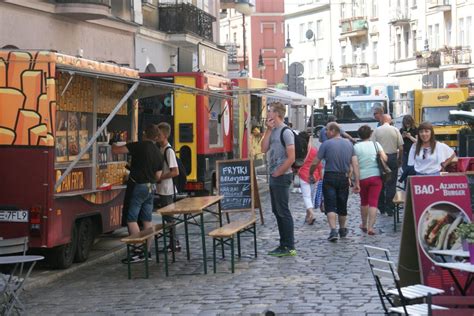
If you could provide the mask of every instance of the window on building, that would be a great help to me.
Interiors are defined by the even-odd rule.
[[[316,21],[317,31],[316,29],[317,35],[317,39],[319,40],[323,39],[323,25],[322,20],[318,20]]]
[[[237,35],[235,31],[233,34],[233,42],[236,43],[237,43]]]
[[[366,63],[366,45],[364,42],[361,46],[361,58],[360,62],[362,63]]]
[[[308,77],[310,78],[314,78],[314,60],[312,59],[308,61]]]
[[[313,31],[313,36],[315,36],[315,31],[313,23],[314,24],[313,22],[308,22],[308,25],[307,30],[309,30]],[[309,39],[307,39],[307,41],[311,41],[315,39],[313,38]]]
[[[356,64],[357,62],[358,53],[359,45],[355,45],[353,46],[352,57],[352,64]]]
[[[440,26],[439,24],[435,24],[434,27],[434,33],[433,37],[434,41],[434,49],[438,49],[440,46]]]
[[[417,32],[418,31],[414,30],[412,32],[412,52],[413,56],[416,56],[417,48]]]
[[[428,43],[430,47],[431,50],[433,47],[433,27],[431,24],[428,28]]]
[[[417,6],[417,2],[418,1],[414,0],[412,2],[412,7],[416,7]]]
[[[340,6],[340,18],[343,19],[345,18],[345,3],[341,3]]]
[[[344,46],[345,47],[341,47],[341,65],[346,65],[346,47]]]
[[[357,15],[357,4],[355,0],[353,0],[351,6],[351,17],[356,17]]]
[[[372,18],[377,18],[378,16],[378,1],[376,0],[372,0],[372,8],[371,12]]]
[[[452,33],[452,25],[451,21],[447,21],[446,26],[446,44],[447,46],[451,46],[452,45],[451,41]]]
[[[377,65],[378,63],[377,52],[378,46],[378,42],[373,42],[372,49],[372,63],[373,65]]]
[[[367,9],[366,0],[360,0],[360,10],[361,16],[366,17],[367,15]]]
[[[471,30],[470,32],[472,25],[472,17],[470,16],[466,18],[466,41],[465,46],[471,46]]]
[[[318,78],[322,78],[324,77],[324,73],[323,60],[324,59],[320,58],[317,61],[317,74]]]
[[[299,42],[304,42],[305,40],[305,25],[306,24],[302,23],[299,26]]]
[[[458,26],[459,30],[458,37],[458,45],[462,46],[464,45],[465,35],[464,22],[464,18],[461,18],[457,21],[459,21]]]
[[[408,58],[410,54],[409,53],[409,40],[410,32],[408,31],[406,31],[404,35],[404,41],[405,55],[404,53],[405,58]]]
[[[396,58],[397,60],[401,59],[401,44],[402,46],[401,38],[401,34],[398,34],[396,35],[397,41],[396,47],[397,51]]]

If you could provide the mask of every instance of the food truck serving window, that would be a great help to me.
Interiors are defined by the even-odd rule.
[[[209,107],[210,111],[209,116],[209,147],[223,147],[223,132],[222,115],[225,109],[225,103],[223,99],[215,98],[217,97],[209,96]]]

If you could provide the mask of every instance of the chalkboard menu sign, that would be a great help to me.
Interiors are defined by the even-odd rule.
[[[225,197],[221,200],[221,210],[250,210],[254,209],[254,204],[253,200],[254,194],[254,185],[253,164],[251,160],[247,159],[240,160],[233,160],[217,161],[217,182],[218,194]]]

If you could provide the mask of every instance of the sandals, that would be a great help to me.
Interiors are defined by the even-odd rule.
[[[369,230],[368,229],[367,234],[372,236],[376,235],[376,232],[373,230]]]
[[[367,228],[362,226],[362,224],[358,227],[365,233],[369,232],[368,231]]]

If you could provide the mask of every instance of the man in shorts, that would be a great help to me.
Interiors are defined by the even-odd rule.
[[[139,142],[132,142],[122,146],[112,145],[112,153],[117,154],[130,154],[132,158],[131,163],[129,179],[134,183],[134,187],[130,197],[127,221],[128,230],[130,235],[140,232],[140,228],[138,224],[138,220],[142,221],[144,230],[152,226],[153,194],[156,188],[156,182],[160,179],[163,166],[163,157],[155,143],[158,136],[159,131],[157,126],[152,124],[146,127],[142,140]],[[131,256],[131,262],[139,262],[145,259],[143,253],[137,252]],[[128,263],[128,259],[123,259],[122,263]],[[150,239],[148,245],[149,249],[151,245]]]
[[[354,177],[354,185],[353,192],[357,194],[360,190],[359,181],[359,170],[358,161],[352,143],[348,140],[341,137],[340,129],[337,123],[333,122],[327,125],[327,134],[329,139],[320,146],[318,154],[312,164],[309,174],[313,174],[316,167],[322,160],[325,160],[325,170],[323,180],[323,193],[325,210],[330,228],[330,234],[328,238],[329,241],[337,241],[338,237],[345,238],[349,232],[346,227],[347,215],[347,202],[349,194],[350,180],[349,176],[352,170]],[[336,219],[339,223],[339,232],[336,227]]]

